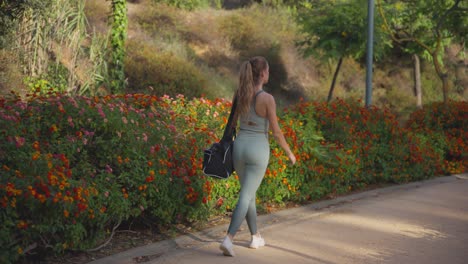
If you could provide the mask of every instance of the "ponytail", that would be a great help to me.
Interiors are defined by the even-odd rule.
[[[255,95],[255,87],[260,84],[261,78],[261,74],[268,66],[267,60],[263,57],[257,56],[243,62],[240,69],[239,81],[239,85],[235,96],[237,96],[237,101],[236,116],[239,117],[248,114],[249,112],[252,99]]]
[[[239,86],[236,93],[237,99],[237,115],[240,116],[244,115],[248,113],[250,109],[250,104],[251,100],[254,95],[255,91],[253,75],[252,68],[250,61],[244,61],[241,66],[239,80]]]

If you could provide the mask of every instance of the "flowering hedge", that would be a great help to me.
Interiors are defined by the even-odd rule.
[[[346,102],[342,100],[337,100],[329,105],[322,103],[316,103],[317,119],[321,126],[321,130],[328,141],[335,142],[338,148],[342,149],[349,155],[354,156],[355,161],[352,167],[353,172],[357,163],[358,167],[353,180],[358,186],[379,183],[398,183],[424,179],[442,173],[443,152],[438,145],[427,139],[424,135],[400,126],[396,116],[387,109],[380,109],[374,106],[366,107],[360,106],[360,102]],[[345,169],[348,165],[342,164]]]
[[[0,263],[13,262],[32,253],[53,251],[59,253],[69,250],[85,250],[101,244],[124,221],[140,218],[151,219],[157,226],[202,221],[215,214],[221,214],[235,206],[239,185],[236,175],[224,181],[204,177],[201,171],[203,149],[220,138],[232,103],[223,99],[211,100],[200,98],[188,100],[182,96],[174,98],[135,94],[86,98],[62,96],[35,97],[25,101],[0,99],[0,222]],[[273,141],[270,162],[263,184],[258,192],[257,202],[267,207],[272,203],[313,200],[363,187],[368,184],[384,182],[402,182],[426,178],[436,174],[450,172],[444,162],[457,162],[458,171],[466,168],[466,134],[451,131],[448,135],[441,133],[429,138],[426,131],[413,126],[399,127],[394,116],[386,109],[360,107],[360,103],[337,101],[329,105],[323,103],[303,102],[284,110],[279,116],[281,127],[298,159],[297,166],[287,166],[287,159],[282,150]],[[444,143],[462,139],[464,146],[459,150]],[[461,126],[463,111],[458,111],[453,122]],[[466,107],[466,102],[454,108]]]
[[[409,121],[407,122],[406,127],[432,141],[443,151],[444,159],[442,166],[442,170],[446,173],[456,174],[466,171],[468,167],[468,103],[463,101],[459,102],[453,101],[446,105],[442,103],[434,103],[426,107],[422,110],[418,110],[411,114]]]

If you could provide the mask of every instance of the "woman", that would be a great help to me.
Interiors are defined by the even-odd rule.
[[[242,63],[239,79],[239,85],[235,95],[237,98],[237,105],[234,120],[235,125],[240,118],[240,129],[234,143],[233,154],[234,166],[239,177],[241,186],[238,203],[233,213],[227,234],[220,246],[224,255],[229,256],[235,256],[233,249],[233,239],[243,220],[246,219],[252,238],[249,248],[257,248],[265,245],[265,242],[257,230],[256,221],[256,192],[263,178],[268,164],[270,152],[268,137],[268,129],[271,129],[272,134],[278,143],[284,150],[292,164],[295,164],[296,158],[290,149],[278,124],[276,113],[276,104],[273,96],[263,90],[263,85],[267,83],[269,78],[269,67],[265,58],[258,56]]]

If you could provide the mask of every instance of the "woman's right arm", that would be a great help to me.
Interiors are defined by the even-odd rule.
[[[266,114],[270,124],[270,128],[275,139],[281,147],[286,153],[292,164],[295,164],[296,160],[296,158],[290,149],[289,145],[287,143],[278,123],[276,112],[276,104],[273,96],[269,95],[267,101],[267,112]]]

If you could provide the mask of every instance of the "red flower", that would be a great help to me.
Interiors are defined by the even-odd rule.
[[[152,182],[153,180],[154,182],[155,177],[153,176],[149,176],[145,178],[147,179],[145,181],[148,183]]]
[[[222,197],[221,197],[217,200],[216,204],[218,207],[222,206],[222,205],[224,201]]]

